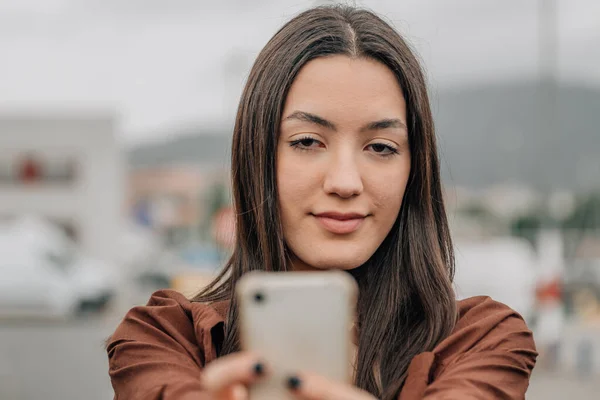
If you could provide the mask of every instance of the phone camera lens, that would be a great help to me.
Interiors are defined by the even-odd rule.
[[[256,292],[254,295],[254,301],[257,303],[262,303],[264,300],[264,294],[261,292]]]

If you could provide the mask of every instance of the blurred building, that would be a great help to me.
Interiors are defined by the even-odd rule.
[[[142,168],[131,171],[129,175],[129,206],[134,218],[139,224],[147,226],[161,234],[167,245],[173,245],[197,237],[200,233],[200,224],[206,218],[205,194],[213,184],[213,175],[193,166],[173,165]]]
[[[198,241],[212,241],[211,232],[213,219],[219,210],[230,203],[229,172],[231,137],[224,129],[206,132],[196,128],[189,129],[165,134],[167,139],[157,142],[142,144],[130,149],[128,155],[129,172],[128,177],[128,205],[130,212],[138,224],[146,226],[159,233],[167,246],[175,246]]]
[[[123,162],[116,139],[115,116],[106,113],[88,114],[75,112],[56,115],[47,113],[42,115],[36,114],[0,115],[0,215],[0,219],[7,219],[26,214],[33,214],[55,222],[77,241],[84,252],[93,257],[110,261],[115,260],[119,235],[122,227],[123,185]]]

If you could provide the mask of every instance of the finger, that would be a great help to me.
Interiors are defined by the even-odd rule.
[[[370,394],[349,384],[335,382],[320,376],[308,373],[302,373],[289,378],[287,383],[289,388],[298,399],[311,400],[374,400],[375,398]]]
[[[235,384],[225,388],[217,392],[210,392],[210,398],[214,400],[248,400],[248,389],[244,385],[240,384]]]
[[[268,374],[267,366],[254,354],[245,352],[232,354],[218,359],[211,363],[205,368],[201,377],[201,383],[204,388],[211,392],[220,392],[237,384],[248,385]]]
[[[231,395],[229,398],[233,400],[248,400],[248,390],[245,385],[243,385],[239,384],[235,385],[231,388]]]

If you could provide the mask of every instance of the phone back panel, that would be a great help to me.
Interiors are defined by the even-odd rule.
[[[351,333],[357,293],[355,281],[346,273],[338,271],[317,272],[249,273],[238,283],[237,292],[240,309],[241,344],[243,349],[254,351],[261,355],[271,368],[272,376],[249,389],[251,399],[267,400],[272,399],[283,400],[293,398],[285,386],[286,380],[289,375],[303,370],[310,371],[337,381],[349,382],[352,374],[350,365],[351,349]]]

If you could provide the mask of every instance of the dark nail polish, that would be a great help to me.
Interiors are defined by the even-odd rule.
[[[302,381],[296,376],[292,376],[288,378],[287,385],[289,389],[295,391],[299,389],[301,385]]]
[[[254,365],[253,370],[255,375],[259,376],[263,375],[264,371],[264,365],[260,362],[259,362]]]

